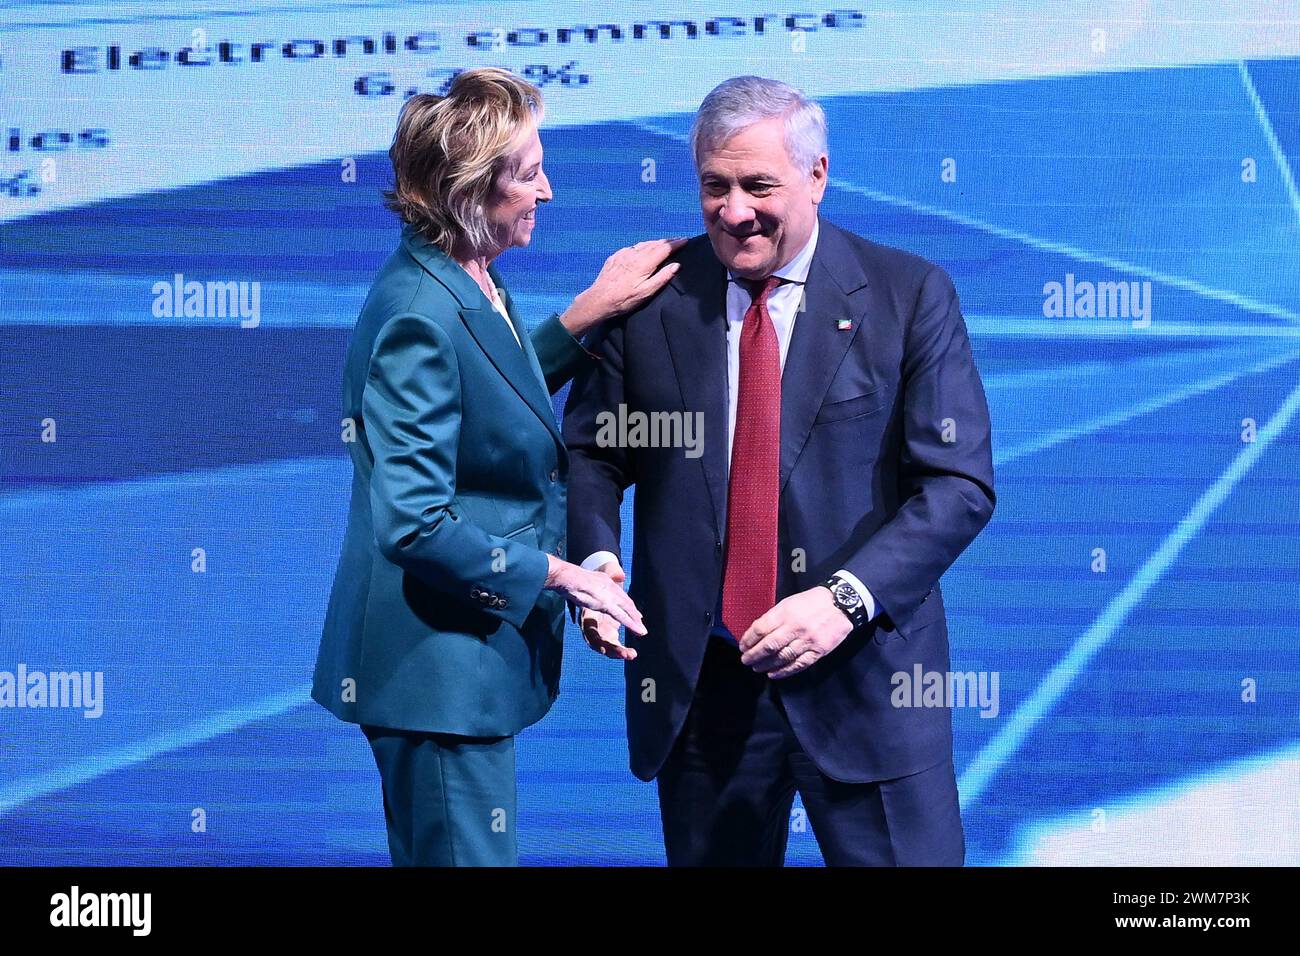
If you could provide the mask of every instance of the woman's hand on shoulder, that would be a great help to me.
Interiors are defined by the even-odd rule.
[[[578,296],[561,317],[561,321],[573,337],[579,337],[595,325],[609,318],[632,311],[659,291],[679,269],[679,263],[664,264],[664,260],[681,248],[688,241],[687,237],[644,241],[617,251],[607,258],[599,274],[591,286]]]

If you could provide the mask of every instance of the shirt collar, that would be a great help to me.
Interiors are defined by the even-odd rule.
[[[772,274],[789,282],[805,284],[818,239],[819,233],[819,217],[815,217],[814,222],[814,228],[805,246],[784,266]],[[736,281],[737,277],[728,269],[728,281]]]

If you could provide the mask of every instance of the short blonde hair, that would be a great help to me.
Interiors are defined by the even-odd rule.
[[[490,198],[497,176],[522,133],[543,118],[544,108],[540,89],[506,70],[494,67],[479,67],[460,73],[454,79],[446,95],[418,94],[404,103],[389,153],[395,180],[393,188],[384,192],[385,206],[449,255],[460,245],[475,251],[487,248],[492,241],[484,205]]]

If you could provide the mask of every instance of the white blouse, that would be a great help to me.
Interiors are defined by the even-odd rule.
[[[498,295],[495,300],[490,300],[498,312],[504,319],[512,334],[522,349],[522,343],[516,330],[512,322],[500,296]]]

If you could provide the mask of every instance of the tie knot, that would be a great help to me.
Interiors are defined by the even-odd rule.
[[[754,303],[765,304],[772,291],[784,281],[781,277],[773,275],[760,279],[738,279],[749,292]]]

